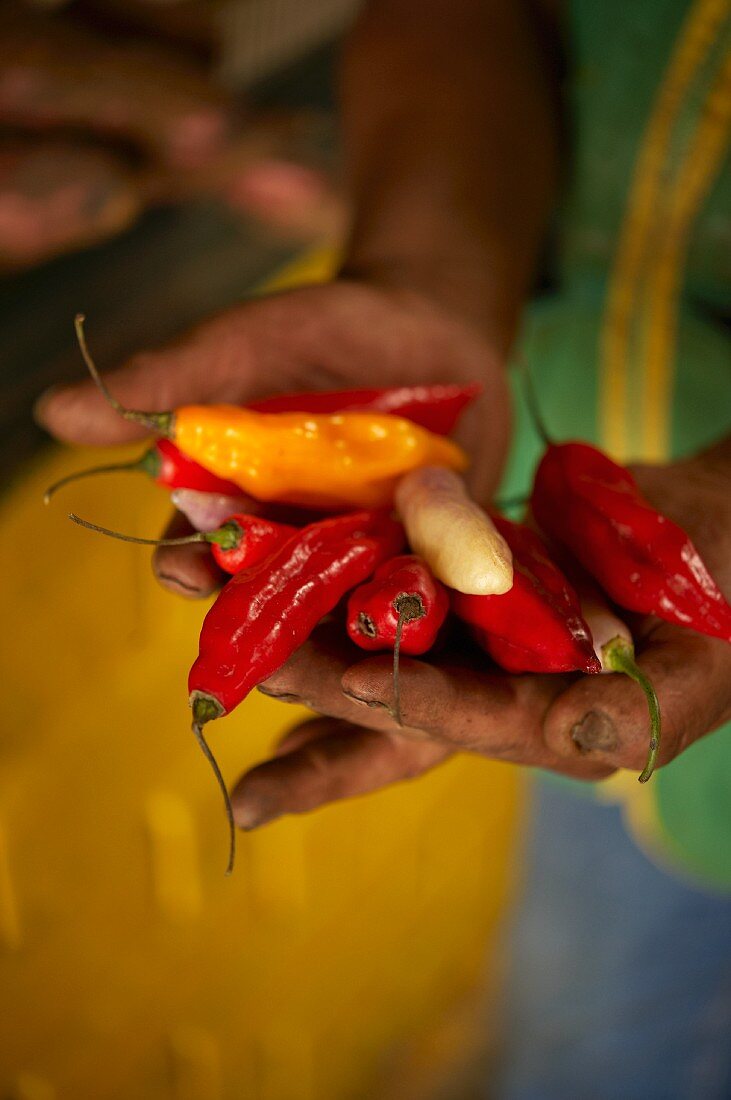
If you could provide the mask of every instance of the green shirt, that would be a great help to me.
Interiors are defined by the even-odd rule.
[[[519,354],[530,364],[549,431],[558,439],[591,438],[617,459],[660,461],[692,452],[731,431],[731,173],[728,169],[731,134],[731,0],[572,0],[567,11],[569,69],[566,92],[571,154],[570,172],[557,222],[557,290],[533,303],[526,313]],[[593,788],[601,796],[622,798],[628,823],[641,843],[657,856],[709,884],[731,888],[731,725],[701,740],[642,787],[628,774]],[[525,493],[541,448],[516,388],[516,442],[502,491],[507,496]]]

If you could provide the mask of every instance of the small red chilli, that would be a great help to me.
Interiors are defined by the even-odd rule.
[[[180,546],[206,542],[211,545],[213,557],[222,570],[233,575],[258,564],[296,533],[297,528],[258,516],[236,513],[226,518],[222,524],[214,530],[196,533],[178,538],[154,539],[131,536],[90,522],[72,513],[68,516],[73,522],[90,530],[122,541],[149,546]]]
[[[446,588],[436,579],[426,563],[416,555],[408,554],[394,557],[380,566],[371,581],[355,589],[348,599],[346,625],[349,637],[360,648],[371,651],[394,649],[394,701],[393,712],[398,724],[402,724],[400,708],[399,665],[400,651],[415,656],[425,653],[432,648],[449,611],[449,599]]]
[[[369,582],[356,588],[349,597],[347,608],[347,632],[352,641],[362,649],[374,651],[394,648],[400,627],[400,647],[405,654],[418,655],[427,652],[433,645],[449,611],[449,599],[445,587],[435,578],[427,565],[415,554],[398,555],[382,564]]]

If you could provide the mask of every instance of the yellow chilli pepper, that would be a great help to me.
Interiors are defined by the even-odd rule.
[[[436,464],[462,470],[468,465],[465,453],[454,443],[398,416],[369,412],[347,412],[335,414],[283,413],[261,413],[229,405],[180,407],[174,414],[170,435],[180,450],[210,471],[234,483],[255,499],[321,507],[355,506],[379,507],[392,505],[397,479],[417,467]]]
[[[371,411],[313,415],[305,412],[265,413],[230,405],[192,405],[165,412],[147,412],[126,408],[111,394],[101,378],[87,348],[83,328],[84,315],[77,315],[75,323],[78,341],[88,369],[109,403],[123,416],[173,440],[181,452],[224,479],[231,481],[255,499],[321,507],[386,507],[392,505],[396,484],[403,475],[425,465],[461,470],[469,463],[463,450],[454,443],[403,418]]]

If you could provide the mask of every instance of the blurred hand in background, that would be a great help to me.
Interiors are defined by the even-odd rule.
[[[337,236],[342,222],[342,204],[321,163],[313,163],[312,129],[323,121],[307,113],[252,118],[240,102],[214,85],[203,17],[209,5],[199,5],[200,18],[184,25],[197,44],[182,43],[180,16],[170,18],[176,5],[98,3],[48,12],[28,4],[10,2],[0,10],[0,272],[21,269],[113,236],[130,226],[147,206],[211,196],[296,238]],[[121,8],[131,21],[120,34],[115,21]],[[144,26],[139,24],[139,12],[150,12]]]

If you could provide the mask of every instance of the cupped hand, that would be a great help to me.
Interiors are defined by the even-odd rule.
[[[490,340],[427,298],[405,290],[387,289],[345,279],[327,285],[302,288],[242,304],[201,325],[172,346],[139,355],[125,368],[104,375],[111,392],[127,407],[162,411],[193,403],[241,403],[278,392],[481,381],[485,391],[463,416],[457,436],[473,460],[469,475],[475,494],[488,501],[496,488],[507,448],[509,429],[509,399],[504,367]],[[40,423],[59,439],[71,442],[98,445],[124,442],[141,435],[139,428],[118,416],[90,381],[51,392],[40,399],[36,413]],[[154,558],[156,574],[167,587],[187,595],[208,595],[221,580],[205,547],[159,549]],[[93,351],[94,331],[90,323],[87,335]],[[178,518],[175,534],[186,530]]]
[[[393,698],[392,661],[389,655],[367,658],[344,641],[341,624],[328,624],[260,689],[287,702],[301,702],[324,715],[291,731],[272,758],[245,774],[234,791],[235,814],[240,827],[251,828],[285,814],[303,812],[332,801],[362,794],[421,774],[460,750],[592,781],[606,777],[619,767],[640,773],[647,756],[649,732],[646,704],[639,688],[620,674],[574,677],[504,674],[474,650],[456,644],[433,659],[401,660],[401,711],[405,727],[398,728],[390,710]],[[656,686],[663,718],[660,764],[667,764],[700,738],[731,718],[731,645],[653,618],[632,621],[639,664]],[[686,530],[724,591],[731,589],[731,462],[724,448],[666,467],[642,467],[634,470],[647,499]]]

